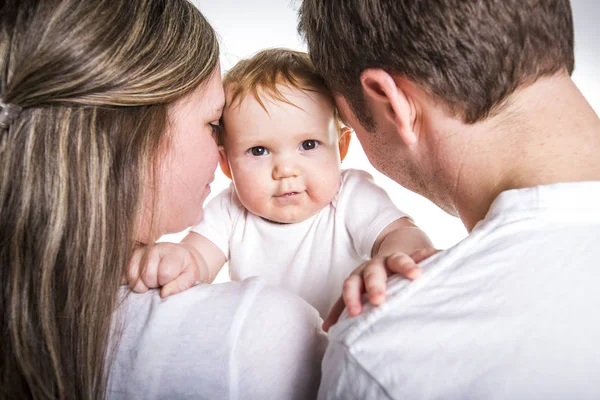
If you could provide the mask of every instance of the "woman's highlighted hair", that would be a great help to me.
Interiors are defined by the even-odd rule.
[[[0,398],[104,399],[111,356],[110,337],[118,341],[118,333],[111,337],[112,317],[117,303],[121,276],[133,250],[143,185],[152,187],[161,146],[167,145],[168,105],[196,88],[208,78],[218,64],[218,45],[214,31],[197,9],[187,0],[5,0],[0,7],[0,99],[21,108],[20,116],[12,121],[9,134],[0,134],[0,279],[2,286],[0,313],[3,333],[0,338]]]

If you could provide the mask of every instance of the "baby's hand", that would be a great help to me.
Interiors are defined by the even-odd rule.
[[[344,308],[348,308],[348,313],[351,317],[359,315],[362,311],[361,295],[366,292],[370,303],[377,306],[384,302],[388,276],[399,274],[408,279],[413,280],[418,278],[421,274],[421,269],[417,264],[440,250],[430,248],[425,248],[408,255],[404,253],[395,253],[385,257],[376,257],[362,264],[350,274],[344,283],[342,295],[333,306],[323,324],[323,330],[328,331],[331,326],[336,323]]]
[[[141,247],[135,250],[127,269],[126,276],[127,282],[133,291],[140,293],[145,292],[149,289],[161,287],[160,296],[164,298],[192,287],[200,281],[207,280],[208,268],[203,258],[196,249],[186,243],[168,243],[164,242]]]

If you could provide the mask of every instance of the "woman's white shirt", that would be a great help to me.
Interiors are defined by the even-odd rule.
[[[109,399],[145,398],[246,399],[308,399],[316,397],[321,375],[321,360],[327,344],[327,336],[321,329],[322,321],[315,310],[300,298],[284,290],[268,286],[262,278],[252,278],[244,281],[210,285],[200,285],[164,300],[159,297],[158,290],[140,294],[126,293],[127,289],[122,289],[123,302],[115,316],[113,336],[117,345],[109,374]]]

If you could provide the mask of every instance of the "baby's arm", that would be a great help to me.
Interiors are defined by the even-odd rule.
[[[226,257],[218,247],[203,236],[191,231],[180,243],[169,243],[163,242],[141,247],[135,250],[127,270],[127,281],[132,289],[137,292],[144,292],[151,288],[162,287],[160,294],[162,298],[175,294],[194,286],[197,282],[211,283],[226,261]]]
[[[399,274],[411,280],[418,278],[421,273],[418,263],[432,255],[438,252],[433,246],[430,240],[424,232],[413,223],[411,219],[404,217],[396,220],[387,226],[378,236],[373,246],[372,253],[372,259],[360,265],[344,282],[342,296],[334,305],[324,323],[325,331],[336,322],[344,308],[347,308],[349,316],[359,315],[362,311],[361,295],[366,291],[370,304],[379,305],[385,301],[385,295],[388,277],[393,274]]]
[[[378,305],[384,302],[387,278],[389,273],[399,274],[412,280],[420,276],[421,270],[413,258],[416,252],[424,252],[430,256],[433,249],[433,245],[425,233],[413,223],[411,219],[404,217],[393,222],[382,231],[373,245],[372,259],[363,264],[362,278],[354,273],[351,277],[353,282],[364,281],[364,286],[371,304]],[[360,300],[358,295],[356,299],[358,303],[358,312],[350,314],[355,315],[360,313]],[[419,261],[424,259],[421,255]]]

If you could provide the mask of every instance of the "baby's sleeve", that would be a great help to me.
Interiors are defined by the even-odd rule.
[[[397,219],[409,216],[396,206],[387,193],[380,187],[376,185],[371,175],[365,171],[349,169],[344,171],[342,177],[342,185],[336,205],[336,212],[342,216],[353,246],[358,255],[364,258],[371,258],[372,248],[377,238],[386,227]]]
[[[219,248],[229,260],[229,242],[233,224],[242,209],[238,202],[234,190],[230,187],[220,193],[208,202],[204,209],[204,218],[200,223],[192,227],[190,231],[200,234],[209,240]]]

